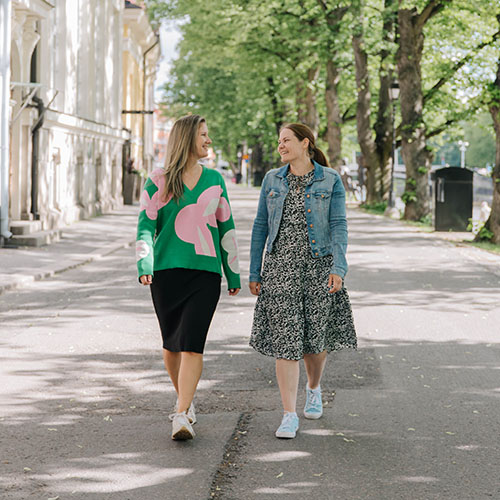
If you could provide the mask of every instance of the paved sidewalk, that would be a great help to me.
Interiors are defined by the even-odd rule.
[[[39,248],[26,247],[14,249],[0,248],[0,294],[6,290],[20,287],[27,283],[49,277],[76,267],[96,260],[134,243],[139,205],[130,206],[124,206],[110,213],[89,219],[76,222],[62,230],[62,237],[59,242]]]
[[[473,234],[469,232],[437,231],[425,227],[413,226],[405,222],[380,215],[370,214],[352,204],[348,204],[348,211],[369,215],[375,219],[379,219],[385,223],[394,227],[399,228],[401,232],[406,232],[419,235],[423,241],[428,240],[440,240],[448,243],[458,248],[461,253],[474,261],[487,267],[489,271],[496,275],[500,276],[500,255],[469,245],[468,242],[472,242],[474,238]],[[350,217],[348,213],[348,222]],[[351,229],[349,224],[349,230]]]

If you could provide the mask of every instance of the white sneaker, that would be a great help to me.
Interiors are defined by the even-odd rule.
[[[186,412],[177,413],[173,416],[172,423],[172,440],[185,440],[194,439],[195,433],[188,418]]]
[[[192,402],[187,412],[187,415],[190,422],[193,426],[197,421],[197,420],[195,412],[194,403]]]
[[[187,415],[190,422],[193,426],[197,421],[196,417],[194,404],[192,401],[191,404],[187,412]],[[177,400],[175,405],[174,412],[175,412],[172,416],[171,414],[171,418],[172,420],[173,416],[178,410],[178,402]]]

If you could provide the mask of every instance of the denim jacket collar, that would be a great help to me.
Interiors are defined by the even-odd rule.
[[[324,178],[324,173],[323,168],[320,164],[313,160],[314,167],[314,171],[313,182],[323,180]],[[276,175],[281,178],[283,178],[287,175],[290,165],[291,164],[286,164],[286,165],[282,167],[277,171]]]

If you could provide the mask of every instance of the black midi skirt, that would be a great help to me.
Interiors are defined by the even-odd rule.
[[[160,326],[163,342],[163,348],[175,352],[185,351],[203,353],[209,327],[220,296],[221,284],[221,276],[217,273],[199,270],[178,268],[155,271],[151,287],[151,292],[155,310]]]

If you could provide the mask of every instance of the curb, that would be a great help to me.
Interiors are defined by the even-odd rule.
[[[53,264],[44,269],[43,268],[31,274],[19,275],[13,278],[12,282],[5,284],[0,284],[0,295],[5,292],[10,290],[22,288],[26,284],[52,277],[57,274],[65,272],[95,261],[113,253],[123,248],[129,247],[135,244],[135,237],[133,240],[121,241],[116,241],[107,245],[88,254],[82,255],[81,260],[74,261],[64,264]]]

